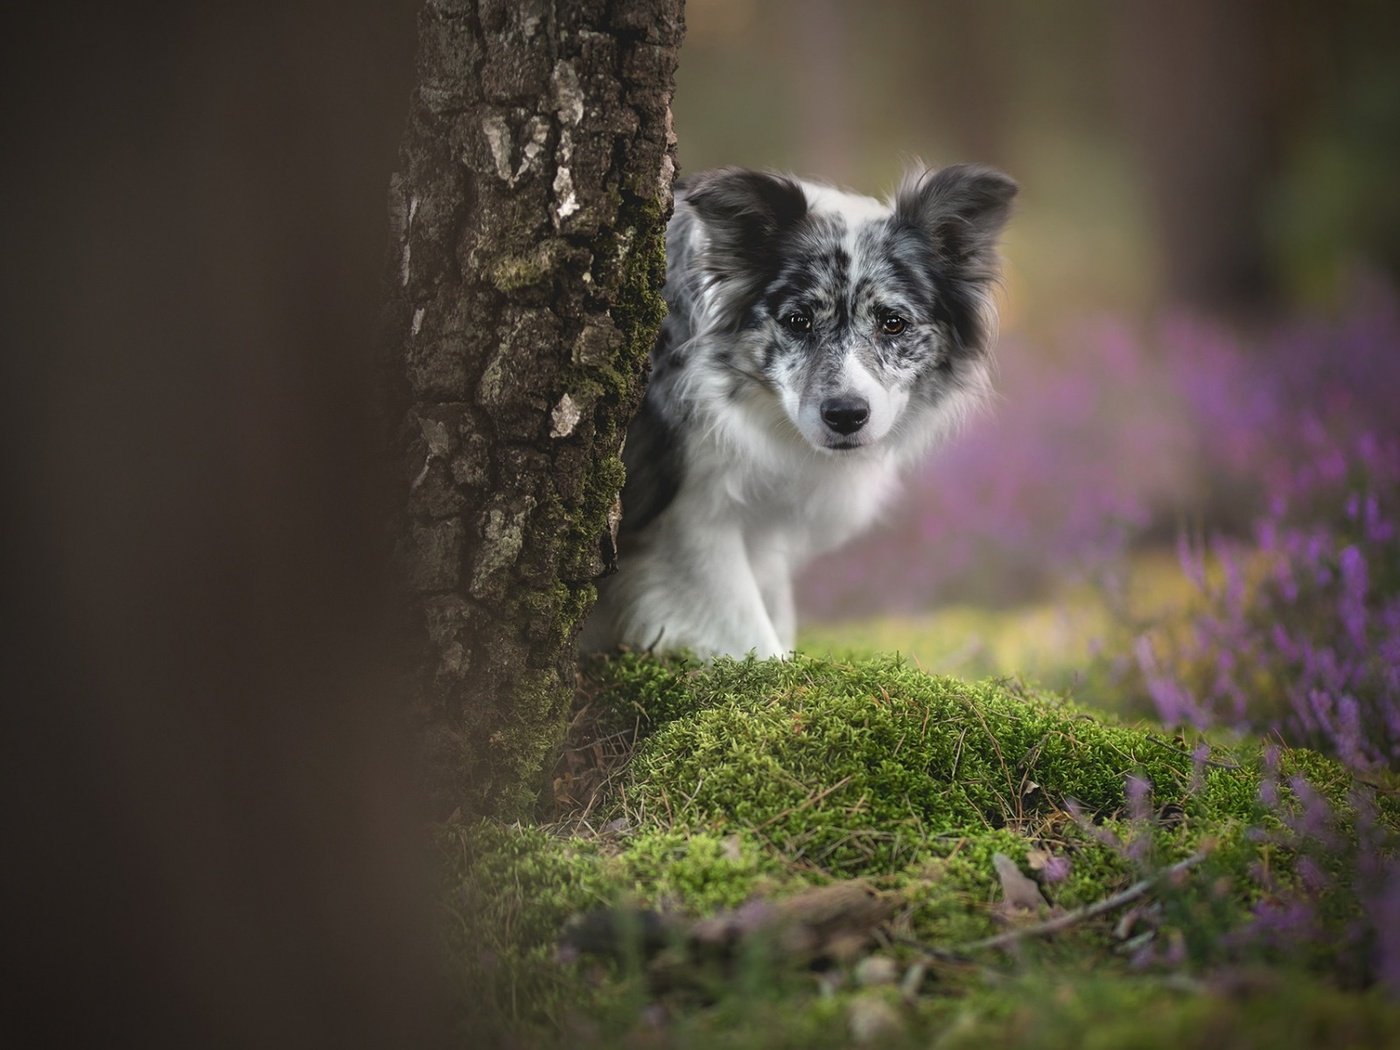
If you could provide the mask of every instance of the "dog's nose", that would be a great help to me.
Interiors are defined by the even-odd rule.
[[[848,435],[860,430],[869,418],[869,404],[864,398],[844,397],[828,399],[821,404],[821,416],[826,425],[838,434]]]

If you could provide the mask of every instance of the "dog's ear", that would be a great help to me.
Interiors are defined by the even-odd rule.
[[[996,276],[996,242],[1010,215],[1011,203],[1018,190],[1016,182],[1000,171],[981,165],[961,164],[906,176],[896,196],[895,213],[898,218],[921,231],[944,264],[964,269],[963,278],[993,280]]]
[[[995,307],[991,292],[1000,275],[996,248],[998,238],[1009,217],[1018,186],[1008,175],[981,165],[955,165],[937,171],[927,170],[907,176],[894,199],[895,220],[917,233],[917,250],[936,290],[932,307],[948,326],[958,351],[970,352],[985,351],[995,322]]]
[[[705,265],[713,273],[723,278],[747,278],[755,284],[776,270],[782,234],[793,227],[808,213],[808,203],[801,188],[792,178],[738,168],[724,168],[701,173],[687,180],[682,187],[685,201],[702,220],[709,239]]]

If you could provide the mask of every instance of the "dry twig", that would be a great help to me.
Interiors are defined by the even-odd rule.
[[[1041,922],[1008,930],[1002,933],[947,949],[932,947],[912,938],[900,937],[901,942],[922,952],[932,958],[955,961],[961,960],[971,953],[993,948],[1002,948],[1029,938],[1052,935],[1077,924],[1115,910],[1144,896],[1160,883],[1189,870],[1205,860],[1207,853],[1196,853],[1133,884],[1122,891],[1094,903]]]

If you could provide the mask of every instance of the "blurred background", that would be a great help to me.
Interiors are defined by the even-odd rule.
[[[791,170],[881,195],[915,157],[934,165],[976,159],[1012,171],[1024,185],[1019,213],[1008,238],[1007,329],[1033,331],[1088,309],[1132,310],[1187,304],[1241,314],[1299,305],[1336,305],[1359,270],[1393,269],[1400,260],[1400,204],[1388,189],[1400,155],[1400,66],[1393,6],[1377,0],[1334,3],[1185,0],[1170,4],[1098,0],[689,0],[686,49],[675,98],[675,116],[685,170],[736,162]]]
[[[1006,241],[998,403],[928,465],[880,530],[810,569],[802,586],[809,647],[900,646],[942,671],[1037,674],[1070,685],[1110,624],[1153,613],[1193,590],[1178,569],[1178,539],[1251,536],[1290,468],[1316,454],[1302,448],[1304,431],[1343,443],[1354,433],[1393,437],[1400,356],[1394,286],[1400,255],[1400,198],[1391,187],[1400,162],[1400,52],[1392,4],[1354,0],[1340,3],[1101,0],[861,0],[692,0],[674,110],[683,172],[730,163],[786,169],[884,196],[915,157],[933,165],[976,159],[1005,168],[1023,187]]]

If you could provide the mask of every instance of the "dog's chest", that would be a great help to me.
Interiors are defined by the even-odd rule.
[[[740,504],[746,524],[751,531],[782,535],[784,546],[800,557],[809,557],[837,547],[870,526],[896,490],[898,480],[894,466],[880,459],[846,463],[824,459],[751,477]]]

